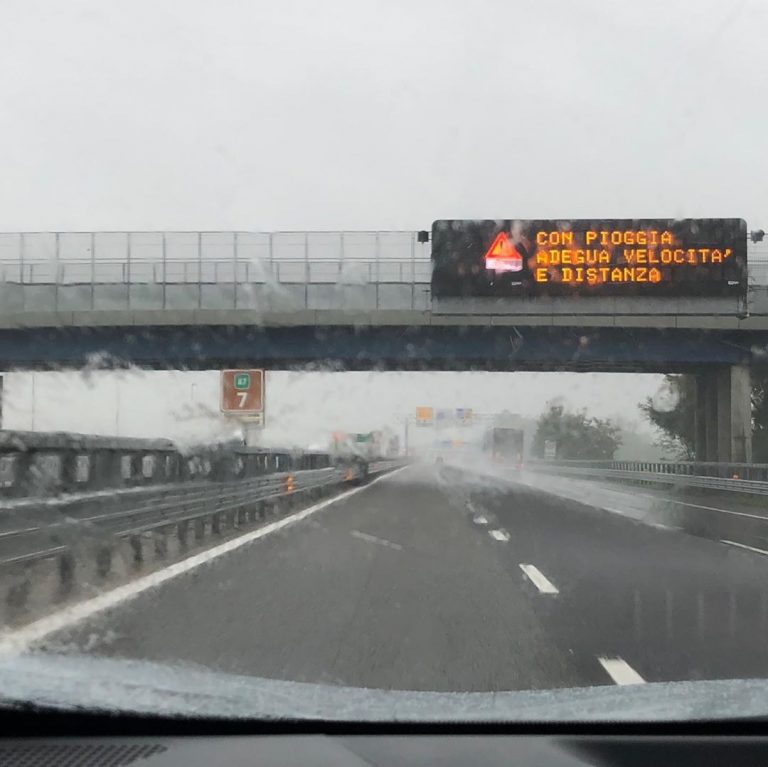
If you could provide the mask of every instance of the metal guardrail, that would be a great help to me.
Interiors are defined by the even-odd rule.
[[[320,469],[268,475],[252,479],[219,483],[193,483],[152,489],[139,493],[115,495],[114,502],[105,508],[108,499],[102,492],[87,498],[57,499],[55,503],[31,503],[0,510],[0,565],[24,563],[59,555],[90,541],[108,545],[109,540],[142,535],[163,528],[188,524],[209,516],[214,526],[220,522],[223,515],[236,513],[312,491],[362,479],[367,475],[362,467]],[[370,465],[367,474],[380,473],[400,466],[402,461],[382,461]]]
[[[531,466],[545,466],[597,468],[655,472],[665,474],[676,474],[694,476],[747,479],[768,481],[768,463],[720,462],[688,461],[640,461],[618,460],[571,460],[537,461],[530,461]]]
[[[119,582],[185,555],[194,546],[213,545],[225,531],[243,530],[270,515],[283,512],[338,491],[346,484],[404,465],[401,459],[367,464],[267,475],[246,480],[215,483],[199,482],[143,489],[139,492],[119,493],[111,505],[103,492],[7,506],[0,511],[0,628],[47,614],[51,607]]]
[[[399,459],[394,460],[390,459],[385,460],[371,462],[367,466],[367,474],[371,475],[388,471],[399,466],[403,465],[403,461]]]
[[[618,481],[680,487],[692,487],[753,495],[768,496],[768,464],[681,462],[580,461],[532,461],[527,464],[528,468],[537,472],[590,479]]]

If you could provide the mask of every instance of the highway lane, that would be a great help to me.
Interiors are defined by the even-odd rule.
[[[580,478],[572,476],[528,471],[521,475],[520,482],[577,501],[582,501],[619,514],[666,527],[678,528],[693,534],[719,541],[724,539],[734,545],[750,546],[768,554],[768,510],[765,496],[723,491],[708,491],[703,488],[683,488],[635,485],[594,478]]]
[[[584,658],[589,651],[604,657],[621,657],[647,681],[768,676],[768,648],[765,641],[768,629],[768,557],[673,529],[661,528],[615,513],[574,504],[558,496],[511,482],[505,490],[487,490],[478,482],[471,491],[472,507],[488,520],[488,528],[509,531],[507,567],[513,571],[515,559],[531,558],[560,591],[545,621],[549,637],[575,650],[575,658]]]
[[[41,646],[54,650],[86,651],[103,655],[191,663],[221,670],[274,678],[395,689],[446,690],[534,689],[675,679],[768,676],[768,653],[764,647],[768,605],[762,592],[768,575],[768,558],[675,531],[660,530],[609,512],[593,510],[519,485],[493,491],[484,481],[460,482],[449,467],[419,466],[406,469],[285,529],[247,545],[108,612],[47,638]]]

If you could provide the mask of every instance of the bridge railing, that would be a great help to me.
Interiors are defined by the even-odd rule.
[[[417,231],[401,230],[397,231],[309,231],[305,232],[187,231],[4,232],[0,232],[0,269],[5,280],[27,282],[60,279],[76,264],[79,281],[98,282],[115,279],[126,282],[143,281],[149,267],[157,267],[157,280],[175,279],[171,272],[187,269],[189,280],[216,280],[215,272],[219,269],[222,281],[241,280],[248,265],[272,265],[280,263],[307,264],[320,261],[333,264],[359,262],[383,265],[393,262],[402,262],[405,281],[405,263],[429,266],[431,249],[429,242],[421,242]],[[768,241],[748,244],[749,280],[753,285],[768,285]],[[68,267],[64,272],[59,271],[60,266]]]
[[[379,271],[397,272],[405,282],[419,277],[414,273],[430,264],[430,245],[419,241],[418,233],[413,231],[332,232],[66,232],[0,233],[0,268],[6,281],[31,282],[54,282],[68,278],[83,282],[143,282],[151,273],[155,281],[246,281],[265,272],[278,279],[280,271],[290,280],[305,280],[314,271],[330,273],[345,265],[367,264],[371,281],[379,279]]]
[[[284,259],[276,262],[213,260],[177,260],[162,262],[151,260],[140,260],[129,263],[104,260],[90,261],[74,260],[56,264],[49,261],[15,262],[0,262],[0,281],[9,284],[38,285],[68,285],[187,284],[205,284],[258,283],[316,284],[429,283],[431,278],[431,264],[429,260],[317,259],[306,261],[299,259]]]
[[[155,310],[237,310],[284,311],[338,309],[365,310],[427,311],[431,306],[431,246],[416,231],[260,232],[47,232],[0,233],[0,309],[9,314],[64,312]],[[768,314],[768,242],[749,245],[749,291],[746,308],[750,314]],[[571,313],[576,309],[537,300],[510,304],[510,313],[535,314]],[[696,308],[683,301],[666,303],[663,314],[713,314],[713,307]],[[745,307],[739,305],[718,308],[716,313],[741,314]],[[648,314],[660,310],[644,304],[628,313]],[[613,304],[606,303],[608,315],[616,313]]]
[[[412,232],[307,232],[303,233],[193,232],[0,233],[0,308],[5,313],[158,310],[234,310],[285,311],[332,309],[371,310],[427,310],[429,303],[431,273],[430,246]]]
[[[696,462],[598,461],[532,461],[527,464],[528,468],[534,471],[578,478],[661,485],[666,486],[697,488],[744,493],[752,495],[768,495],[768,464]]]

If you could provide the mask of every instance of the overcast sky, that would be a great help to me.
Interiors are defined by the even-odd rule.
[[[2,0],[0,12],[0,230],[197,229],[427,229],[434,218],[740,216],[754,228],[768,224],[768,154],[765,150],[768,5],[764,0],[606,2],[602,0],[340,1],[173,0]],[[473,406],[471,391],[518,392],[525,401],[540,401],[540,393],[601,391],[600,397],[574,395],[606,412],[633,411],[638,396],[657,382],[629,388],[624,377],[603,377],[599,384],[574,375],[485,377],[475,375],[445,405]],[[431,404],[422,392],[442,388],[403,377],[387,384],[393,397]],[[352,414],[371,411],[370,386],[357,380],[345,388],[344,401]],[[88,423],[97,413],[105,431],[114,417],[110,395],[90,389]],[[300,402],[307,418],[314,417],[335,386],[328,382]],[[17,391],[30,391],[29,377],[16,376]]]
[[[352,0],[260,2],[256,0],[4,0],[0,7],[0,137],[0,217],[3,229],[249,229],[425,228],[438,217],[741,216],[755,224],[768,223],[768,153],[765,149],[768,4],[762,0],[564,1]]]

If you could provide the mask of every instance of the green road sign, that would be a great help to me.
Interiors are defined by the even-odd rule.
[[[250,375],[246,373],[240,373],[235,376],[234,381],[234,388],[238,390],[249,389],[250,387]]]

